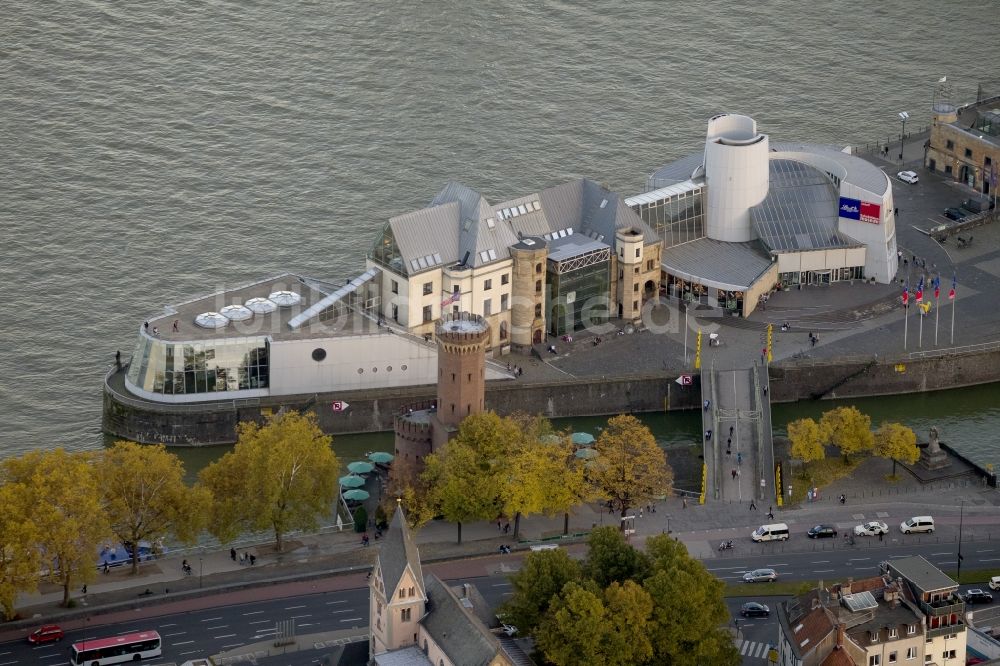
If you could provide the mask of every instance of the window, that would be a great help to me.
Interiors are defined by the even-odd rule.
[[[432,322],[433,320],[432,306],[428,305],[423,307],[423,322],[426,323]]]
[[[953,650],[947,650],[942,653],[942,657],[945,659],[955,659],[956,657],[956,650],[952,649]]]
[[[427,282],[423,284],[423,295],[428,295],[432,294],[433,290],[433,282]]]
[[[414,597],[415,595],[415,588],[413,587],[409,587],[408,590],[408,596],[410,597]]]
[[[953,172],[953,167],[950,165],[946,165],[945,168],[945,173],[950,176]]]
[[[485,299],[483,306],[483,312],[484,316],[488,316],[492,314],[492,308],[491,299]]]
[[[897,636],[897,629],[895,628],[890,628],[889,630],[888,637],[891,639],[895,639]]]
[[[636,258],[640,258],[641,256],[641,250],[640,248],[636,248],[635,252],[635,256]]]
[[[541,318],[542,314],[542,305],[540,304],[536,304],[535,307],[535,317]]]
[[[966,157],[971,159],[973,154],[971,149],[967,148],[966,148],[964,152],[965,156]]]
[[[897,653],[898,652],[894,651],[889,653],[888,662],[889,664],[893,664],[897,662]]]
[[[394,295],[399,293],[398,288],[398,284],[395,280],[391,280],[391,291]]]
[[[484,282],[483,289],[486,290],[491,290],[492,286],[492,280],[487,278]]]
[[[928,654],[926,654],[925,657],[925,663],[930,663],[932,659],[932,656]]]
[[[879,633],[876,631],[871,631],[870,634],[870,642],[874,643],[878,642],[879,638]]]
[[[509,284],[509,274],[504,273],[506,274],[502,274],[501,279],[501,285],[505,285]]]
[[[535,292],[537,293],[541,293],[542,291],[542,284],[541,280],[537,280],[535,286]]]
[[[460,292],[460,285],[456,284],[452,286],[452,291],[453,295],[458,295]]]
[[[946,149],[950,150],[954,149],[954,142],[951,140],[947,140],[946,143]]]
[[[916,633],[916,625],[912,624],[908,625],[907,626],[907,633],[908,635],[912,635]]]
[[[907,649],[906,659],[911,660],[916,658],[916,653],[917,651],[915,647],[911,647]]]
[[[540,263],[536,264],[535,269],[536,274],[541,273],[542,271],[542,265],[543,264]]]
[[[633,273],[637,275],[640,273],[640,269],[637,265],[634,269]]]
[[[654,260],[647,260],[646,265],[646,269],[647,271],[652,270],[654,270],[655,264]]]
[[[500,326],[499,334],[500,340],[507,340],[508,336],[508,327],[506,321],[501,321]]]
[[[502,294],[501,297],[500,311],[503,312],[507,311],[509,307],[509,294]]]
[[[987,166],[991,166],[992,162],[992,161],[991,157],[987,156],[985,157],[984,158],[984,165]]]
[[[623,279],[623,271],[621,268],[619,271],[619,278],[620,280]]]
[[[634,283],[633,286],[633,290],[634,292],[638,292],[639,290],[639,285],[638,283]]]
[[[880,666],[881,662],[880,659],[880,655],[870,655],[868,662],[869,666]]]
[[[633,311],[637,311],[639,308],[639,306],[638,301],[633,301],[633,303],[632,307]]]
[[[404,622],[409,622],[411,618],[411,609],[407,608],[401,610],[401,620]]]
[[[404,589],[400,589],[399,592],[399,597],[400,599],[404,599],[405,597],[405,591]]]

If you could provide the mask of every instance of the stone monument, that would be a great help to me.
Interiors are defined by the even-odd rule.
[[[919,464],[926,469],[931,470],[938,470],[948,467],[951,463],[946,452],[940,448],[939,435],[936,426],[931,426],[929,433],[929,438],[926,447],[922,447],[920,455]]]

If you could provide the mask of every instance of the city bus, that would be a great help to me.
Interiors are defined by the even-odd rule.
[[[162,655],[161,638],[157,631],[145,631],[106,638],[88,640],[73,644],[70,650],[70,664],[74,666],[102,666],[137,661]]]

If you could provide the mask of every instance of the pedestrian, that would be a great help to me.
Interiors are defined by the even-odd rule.
[[[175,319],[172,324],[172,328],[173,332],[179,332],[179,320]]]
[[[767,347],[763,347],[761,353],[761,362],[762,364],[765,362],[767,351]]]
[[[510,532],[511,526],[509,522],[508,522],[504,524],[503,531],[504,534],[508,534]]]
[[[734,431],[734,426],[731,425],[729,431],[730,438],[733,435]]]
[[[511,372],[511,366],[510,362],[507,362],[507,371],[510,372]]]
[[[682,508],[685,509],[687,508],[687,500],[685,496],[683,499],[682,497]]]
[[[879,538],[879,542],[882,542],[883,540],[883,534],[885,534],[881,531],[879,531],[878,538]]]
[[[742,456],[741,452],[738,452],[737,455],[737,464],[740,465],[742,464]]]
[[[774,519],[773,511],[773,507],[769,506],[767,517],[770,521]]]
[[[116,350],[115,359],[116,367],[119,368],[121,367],[121,354],[120,350]]]
[[[502,521],[499,517],[497,520],[497,524],[498,532],[502,532]]]
[[[909,260],[904,258],[903,261],[903,263],[904,269],[908,268]]]
[[[708,400],[706,399],[703,404],[704,410],[706,411],[709,409],[710,405],[710,400]]]
[[[237,559],[237,554],[234,547],[230,549],[230,553],[231,559],[235,562]]]
[[[735,480],[737,476],[737,470],[735,469],[734,468],[731,472],[732,479]]]
[[[245,553],[240,553],[239,556],[239,562],[240,566],[243,566],[245,562]]]
[[[108,563],[106,562],[104,563],[103,572],[105,574],[109,574],[110,568]]]
[[[152,332],[154,337],[159,335],[158,327],[154,326]]]
[[[252,567],[255,563],[256,557],[252,552],[249,556],[250,564]]]
[[[706,440],[710,440],[712,435],[712,431],[713,430],[709,429],[705,431],[705,438]]]
[[[144,322],[144,331],[145,329],[148,333],[149,327],[149,322],[148,320]]]
[[[757,510],[754,499],[751,499],[749,507],[749,510]]]
[[[643,516],[643,510],[640,506],[639,511],[639,518],[641,519]]]
[[[88,590],[87,584],[84,584],[82,587],[82,594],[86,595]]]
[[[902,263],[902,259],[903,255],[902,250],[898,250],[897,253],[897,265],[899,265]]]
[[[900,209],[897,206],[894,211],[894,215],[898,218]]]
[[[766,397],[768,393],[768,388],[766,384],[763,388],[763,395]]]

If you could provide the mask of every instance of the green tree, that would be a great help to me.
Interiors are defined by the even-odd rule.
[[[916,442],[916,436],[912,429],[898,423],[882,423],[878,430],[874,433],[874,443],[873,452],[876,456],[892,459],[893,464],[892,476],[896,475],[896,460],[909,464],[915,463],[919,458],[920,452]]]
[[[615,581],[619,583],[629,580],[641,580],[649,573],[649,563],[647,556],[626,542],[620,530],[610,526],[604,526],[593,529],[588,538],[588,552],[582,567],[584,576],[594,581],[603,589]]]
[[[856,407],[839,407],[824,413],[821,418],[820,423],[821,428],[828,434],[829,442],[837,446],[846,460],[853,454],[870,451],[874,444],[870,417],[861,413]]]
[[[682,544],[666,535],[655,535],[646,541],[646,551],[649,558],[652,574],[642,582],[655,606],[647,629],[654,652],[652,663],[680,666],[699,666],[703,664],[734,665],[740,663],[740,656],[724,627],[730,615],[723,599],[724,584],[708,572],[702,563],[690,556]]]
[[[548,614],[551,602],[567,583],[581,581],[581,571],[579,563],[571,558],[565,550],[560,548],[529,553],[519,571],[511,576],[511,580],[513,591],[511,597],[500,606],[500,613],[523,633],[530,634],[534,632],[543,617]]]
[[[622,584],[614,583],[602,592],[592,584],[582,586],[576,583],[569,583],[553,603],[549,615],[542,621],[537,634],[538,647],[550,662],[559,666],[604,666],[630,666],[646,662],[654,652],[646,628],[654,604],[648,593],[632,580]]]
[[[804,418],[789,423],[787,427],[788,436],[791,442],[791,456],[805,463],[815,460],[822,460],[825,456],[824,441],[828,438],[822,427],[811,418]]]
[[[595,445],[598,456],[587,469],[587,475],[599,496],[608,498],[620,509],[622,517],[626,516],[629,508],[649,503],[671,493],[673,474],[666,460],[665,453],[657,444],[650,430],[632,415],[620,415],[609,420],[607,428],[601,432]]]
[[[148,446],[128,441],[118,441],[98,457],[96,471],[105,509],[113,532],[124,543],[138,544],[142,541],[157,542],[172,534],[184,543],[192,543],[206,523],[211,497],[202,487],[190,488],[185,484],[183,464],[175,454],[168,452],[164,445]],[[139,549],[135,546],[132,550],[132,574],[138,573]]]
[[[298,529],[309,530],[315,528],[320,517],[329,515],[337,493],[337,475],[339,464],[331,446],[331,439],[320,430],[313,415],[304,415],[292,411],[271,417],[263,427],[248,421],[238,426],[238,440],[235,448],[220,459],[202,470],[199,476],[201,483],[211,492],[213,499],[208,530],[221,541],[229,542],[244,530],[273,529],[277,551],[283,550],[283,538],[288,531]]]
[[[29,515],[40,536],[38,544],[42,560],[42,568],[51,580],[60,584],[63,589],[63,605],[69,605],[71,589],[77,584],[91,582],[97,573],[98,544],[112,534],[101,503],[101,497],[90,453],[69,453],[59,448],[54,450],[29,452],[23,456],[3,461],[3,472],[6,481],[24,485],[31,509]]]
[[[16,617],[15,603],[18,595],[25,592],[34,592],[37,588],[37,579],[41,564],[40,552],[37,546],[42,536],[32,518],[30,489],[23,483],[7,482],[0,485],[0,529],[0,604],[5,622]]]

